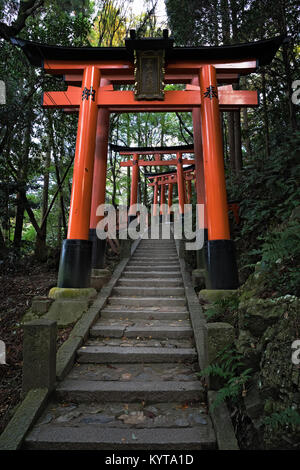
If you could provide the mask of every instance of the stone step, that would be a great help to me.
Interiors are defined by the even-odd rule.
[[[168,296],[160,297],[140,297],[110,296],[108,302],[111,305],[129,306],[142,307],[147,307],[173,306],[171,305],[181,306],[186,305],[186,301],[185,297],[166,297]]]
[[[211,450],[216,449],[216,443],[215,436],[211,423],[207,426],[197,426],[189,428],[178,427],[176,428],[155,428],[155,433],[153,429],[141,428],[113,428],[105,426],[102,424],[95,425],[69,426],[56,426],[51,424],[46,426],[37,426],[30,432],[25,441],[25,449],[32,450],[111,450],[115,451],[130,450],[176,450],[180,451],[185,450]]]
[[[168,265],[172,266],[177,265],[179,266],[179,263],[178,258],[174,259],[160,259],[154,260],[151,258],[148,259],[144,258],[138,258],[135,257],[131,258],[129,263],[132,264],[146,264],[151,266],[152,265]]]
[[[175,310],[175,307],[169,311],[162,311],[158,308],[156,311],[152,310],[140,309],[115,309],[112,307],[108,307],[101,311],[101,319],[113,319],[111,318],[120,319],[137,319],[160,320],[182,320],[189,319],[189,315],[187,310]]]
[[[77,359],[79,363],[134,363],[138,362],[149,363],[154,363],[195,361],[197,357],[196,350],[192,348],[141,347],[128,347],[92,346],[84,346],[77,351],[78,359]]]
[[[148,251],[144,250],[140,250],[142,251],[135,251],[133,256],[136,257],[140,257],[149,259],[153,258],[157,258],[161,257],[178,259],[178,257],[177,252],[172,250],[171,252],[170,250],[164,251],[155,251],[151,250],[148,254]]]
[[[124,337],[128,338],[139,337],[164,338],[172,339],[177,338],[179,339],[184,338],[189,338],[193,336],[193,331],[189,323],[190,322],[182,322],[152,321],[151,322],[143,321],[136,322],[128,325],[128,322],[123,325],[120,321],[118,325],[114,324],[103,324],[103,320],[101,320],[93,326],[90,331],[90,335],[93,337],[104,337],[119,338]]]
[[[131,270],[127,270],[127,266],[126,269],[123,273],[121,279],[130,278],[147,278],[151,277],[153,279],[169,278],[174,279],[178,279],[182,280],[180,271],[179,270],[174,272],[168,271],[146,271],[136,270],[138,271]]]
[[[131,259],[131,261],[137,261],[141,262],[141,261],[149,263],[148,262],[154,263],[152,262],[156,261],[154,262],[165,262],[165,264],[168,264],[170,262],[177,262],[178,264],[178,256],[167,255],[162,256],[158,255],[148,256],[149,257],[142,255],[134,255]]]
[[[182,278],[179,277],[175,278],[161,278],[157,277],[153,278],[154,277],[140,278],[129,278],[123,277],[119,279],[118,283],[120,286],[124,286],[149,287],[149,286],[154,287],[169,287],[182,286],[183,284]]]
[[[138,254],[142,254],[146,256],[150,256],[153,254],[158,254],[156,255],[163,254],[163,253],[167,255],[172,254],[177,255],[177,250],[174,248],[150,248],[152,249],[144,248],[137,248],[134,253],[135,254],[140,253]]]
[[[125,274],[129,271],[135,271],[140,272],[138,271],[146,272],[148,276],[151,272],[160,272],[158,273],[165,272],[165,271],[172,274],[172,275],[181,273],[180,266],[160,265],[153,265],[149,266],[149,264],[143,264],[145,265],[137,264],[127,264],[124,273]]]
[[[166,296],[183,296],[185,291],[183,287],[150,287],[138,286],[134,287],[128,286],[116,286],[111,293],[114,295],[118,295],[127,297],[128,296],[150,297],[155,296],[159,297]]]
[[[204,389],[199,381],[186,382],[176,381],[144,382],[130,381],[126,382],[112,381],[80,380],[66,379],[56,388],[55,397],[61,402],[83,403],[104,402],[118,402],[122,401],[126,403],[141,401],[149,403],[153,403],[173,401],[183,401],[204,400]]]
[[[126,382],[130,381],[141,382],[181,381],[184,382],[190,382],[195,381],[199,382],[199,377],[195,374],[199,372],[199,365],[196,362],[192,363],[149,363],[145,364],[141,363],[116,363],[112,366],[109,364],[81,364],[77,363],[70,372],[67,378],[71,379],[103,381],[117,381]]]
[[[175,246],[175,240],[173,239],[144,239],[140,241],[139,247],[148,246],[158,247],[165,246]]]
[[[145,249],[138,249],[134,252],[134,256],[136,255],[148,257],[151,257],[152,255],[157,256],[178,256],[177,253],[177,251],[172,249],[162,250],[158,250],[154,249],[150,251],[149,251]]]

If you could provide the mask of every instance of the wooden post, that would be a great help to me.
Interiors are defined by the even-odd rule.
[[[101,240],[97,237],[96,230],[97,224],[104,216],[97,216],[96,213],[98,206],[105,203],[106,187],[107,155],[109,131],[109,121],[110,115],[108,109],[104,109],[99,108],[98,111],[96,137],[94,165],[93,185],[91,209],[89,239],[93,242],[92,251],[92,268],[96,269],[100,269],[104,268],[105,256],[106,240]],[[100,86],[104,86],[109,84],[109,80],[101,78]]]
[[[153,209],[153,216],[155,216],[157,215],[158,205],[158,177],[154,178],[154,192]]]
[[[139,175],[138,160],[139,157],[138,154],[134,154],[133,157],[132,175],[131,186],[130,204],[129,215],[129,221],[135,218],[135,212],[132,208],[133,205],[137,204],[138,186],[138,179]]]
[[[90,286],[91,264],[91,254],[92,244],[89,240],[89,230],[94,164],[95,141],[98,110],[97,103],[97,97],[100,80],[100,70],[95,66],[87,66],[84,70],[83,75],[81,95],[75,156],[70,211],[68,233],[67,240],[64,240],[61,255],[58,280],[58,287],[83,288]]]
[[[185,195],[184,178],[183,170],[182,165],[182,155],[179,151],[177,154],[177,178],[178,192],[179,206],[179,210],[180,214],[184,214]]]
[[[169,183],[168,186],[168,214],[171,215],[171,208],[173,200],[173,183]]]
[[[162,220],[163,218],[163,217],[165,213],[164,209],[165,201],[165,190],[166,188],[165,183],[164,185],[162,181],[162,184],[160,186],[160,215]]]
[[[219,103],[215,67],[211,65],[204,65],[200,71],[201,109],[204,166],[208,223],[208,261],[209,287],[213,289],[232,289],[236,288],[238,284],[237,271],[233,243],[230,239],[226,194],[222,139],[220,125]]]
[[[191,204],[192,198],[192,187],[191,180],[187,180],[186,182],[187,190],[187,204]]]

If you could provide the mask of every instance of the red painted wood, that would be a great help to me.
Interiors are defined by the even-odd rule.
[[[196,90],[187,91],[177,90],[166,91],[164,101],[145,101],[147,100],[136,101],[132,91],[108,91],[100,89],[98,95],[97,106],[108,107],[113,112],[114,106],[121,112],[123,107],[127,110],[132,108],[132,112],[140,108],[145,109],[149,112],[156,110],[170,111],[174,108],[178,109],[182,108],[187,109],[201,106],[201,102],[200,93]],[[256,91],[246,90],[234,90],[230,91],[224,90],[220,90],[219,95],[220,106],[224,109],[232,107],[254,107],[258,106],[258,95]],[[70,108],[79,106],[81,98],[81,88],[71,86],[66,92],[44,92],[43,106],[49,108]]]

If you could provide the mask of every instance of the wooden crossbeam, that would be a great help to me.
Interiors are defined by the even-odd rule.
[[[163,160],[157,161],[151,161],[139,160],[138,162],[138,166],[172,166],[177,165],[177,160],[173,159],[172,160],[168,160],[162,161]],[[195,163],[195,160],[183,159],[182,162],[183,165],[191,165]],[[125,162],[121,162],[120,165],[122,167],[129,167],[133,166],[133,165],[132,161],[129,161]]]
[[[109,80],[113,84],[122,85],[135,83],[135,79],[133,74],[121,75],[113,71],[103,70],[102,73],[102,77]],[[193,78],[193,74],[192,76],[191,73],[173,74],[167,73],[164,80],[165,84],[174,84],[178,83],[185,84],[189,84]],[[238,73],[217,73],[217,79],[218,83],[226,83],[230,84],[238,82],[240,74]],[[67,85],[74,86],[81,86],[83,73],[73,74],[68,73],[64,75],[64,80]]]
[[[162,180],[161,179],[157,181],[157,184],[160,185],[165,185],[175,183],[176,185],[177,181],[177,176],[175,175]],[[192,181],[194,178],[195,180],[195,175],[192,173],[190,174],[184,174],[184,180],[187,181]],[[149,181],[148,186],[155,186],[156,183],[154,182],[150,182]],[[156,177],[159,178],[161,177]]]
[[[98,106],[109,108],[113,113],[115,108],[121,110],[121,109],[136,111],[140,108],[147,109],[148,113],[154,110],[164,110],[164,111],[183,108],[184,109],[191,109],[201,106],[201,97],[198,90],[185,91],[179,90],[166,91],[164,101],[137,101],[135,100],[133,91],[107,91],[102,86],[97,94],[98,99],[97,102]],[[259,103],[257,91],[241,90],[219,90],[219,97],[220,109],[225,110],[231,107],[257,107]],[[71,86],[64,92],[60,91],[56,92],[45,92],[43,99],[43,106],[49,108],[70,108],[79,107],[82,93],[81,88]]]

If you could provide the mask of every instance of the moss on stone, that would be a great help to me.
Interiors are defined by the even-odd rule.
[[[48,295],[49,298],[56,299],[89,299],[94,297],[98,294],[94,288],[66,288],[52,287]]]
[[[214,290],[204,289],[199,292],[199,298],[200,298],[210,303],[212,303],[219,300],[232,295],[233,294],[237,292],[236,290]]]

